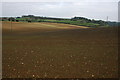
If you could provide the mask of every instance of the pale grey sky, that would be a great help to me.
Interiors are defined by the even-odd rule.
[[[72,0],[70,2],[68,1],[62,1],[64,0],[57,2],[59,1],[49,2],[34,2],[36,1],[32,2],[15,2],[13,1],[15,0],[10,0],[14,2],[6,2],[8,1],[6,0],[2,2],[2,16],[20,16],[29,14],[32,15],[41,16],[58,17],[70,18],[75,16],[84,17],[92,19],[95,19],[106,20],[108,15],[110,21],[117,21],[118,19],[118,0],[111,0],[107,1],[107,0],[102,1],[104,0],[98,1],[92,0],[88,2],[88,0],[84,1],[81,0],[81,2],[76,0],[72,1]],[[33,0],[29,0],[31,1]]]

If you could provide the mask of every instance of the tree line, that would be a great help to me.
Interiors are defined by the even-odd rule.
[[[63,18],[59,18],[47,17],[40,16],[28,15],[24,15],[21,17],[2,17],[2,21],[9,21],[22,22],[20,21],[25,22],[48,22],[61,23],[70,24],[77,25],[81,25],[90,27],[95,26],[96,27],[103,26],[116,25],[116,24],[112,22],[113,23],[109,22],[108,22],[100,20],[96,20],[92,19],[93,20],[83,17],[74,17],[70,19]]]

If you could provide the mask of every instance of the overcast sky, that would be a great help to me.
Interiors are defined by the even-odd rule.
[[[89,0],[89,2],[87,1],[75,2],[75,0],[73,1],[66,1],[66,2],[62,0],[63,1],[55,2],[13,2],[15,1],[11,2],[2,2],[2,16],[20,16],[29,14],[30,15],[42,16],[57,17],[70,18],[75,16],[84,17],[92,19],[95,19],[106,20],[108,15],[109,19],[109,21],[117,21],[118,19],[118,4],[117,0],[115,1],[116,0],[111,1],[113,0],[105,1],[106,0],[99,2],[101,1],[95,1],[91,0],[91,1]]]

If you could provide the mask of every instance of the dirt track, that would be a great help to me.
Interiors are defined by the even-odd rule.
[[[10,26],[10,22],[4,22],[3,25],[3,54],[3,78],[19,78],[17,77],[26,78],[34,77],[41,78],[89,78],[93,77],[100,78],[114,78],[118,76],[118,64],[117,35],[117,28],[92,28],[82,27],[71,25],[66,24],[48,23],[12,23],[13,29],[11,33]]]

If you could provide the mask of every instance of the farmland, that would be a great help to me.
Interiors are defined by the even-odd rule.
[[[12,31],[11,28],[11,22],[7,21],[2,21],[3,25],[2,28],[3,32],[2,37],[3,35],[2,50],[2,58],[3,64],[2,62],[3,70],[3,78],[34,78],[32,77],[39,78],[93,78],[91,77],[100,78],[114,78],[118,77],[118,56],[117,43],[118,45],[117,38],[117,27],[113,27],[93,28],[87,27],[74,25],[58,23],[40,22],[41,23],[35,22],[31,23],[23,22],[12,22]]]
[[[8,21],[23,22],[40,22],[38,23],[42,22],[57,23],[68,24],[80,26],[95,27],[110,27],[110,25],[114,25],[112,23],[109,25],[110,21],[109,23],[105,21],[100,20],[96,20],[92,19],[93,20],[84,17],[80,17],[66,18],[61,18],[47,17],[40,16],[28,15],[24,15],[20,17],[2,17],[0,20],[4,21]]]

